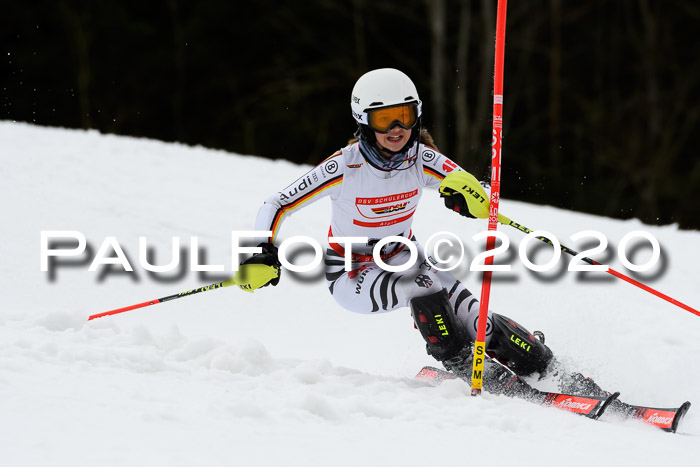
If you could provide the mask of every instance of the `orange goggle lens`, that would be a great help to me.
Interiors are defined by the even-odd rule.
[[[386,133],[397,124],[406,129],[410,129],[414,127],[417,121],[417,110],[415,104],[409,104],[373,110],[369,112],[369,126],[375,131],[381,133]]]

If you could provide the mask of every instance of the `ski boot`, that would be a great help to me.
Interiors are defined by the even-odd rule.
[[[495,395],[502,394],[511,397],[518,397],[525,398],[531,395],[534,391],[532,387],[519,376],[512,371],[496,361],[487,356],[484,364],[483,383],[483,387],[485,391]],[[471,374],[473,367],[472,345],[470,344],[462,349],[457,356],[442,361],[443,365],[445,369],[471,384]]]
[[[560,376],[559,383],[560,392],[567,394],[574,395],[588,396],[605,397],[609,396],[611,393],[602,389],[593,379],[578,372],[571,373],[564,373]]]
[[[532,334],[534,338],[544,345],[545,343],[545,336],[543,332],[538,330],[532,332]]]

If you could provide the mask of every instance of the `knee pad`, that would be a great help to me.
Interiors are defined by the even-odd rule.
[[[415,297],[410,300],[410,306],[416,326],[427,343],[427,350],[430,355],[440,361],[454,357],[469,343],[468,334],[454,314],[446,289],[443,289],[439,292],[419,297]]]
[[[552,359],[553,355],[550,349],[536,338],[526,329],[511,319],[499,314],[493,313],[494,332],[489,345],[486,350],[488,355],[496,359],[521,376],[528,375],[535,372],[543,373]]]

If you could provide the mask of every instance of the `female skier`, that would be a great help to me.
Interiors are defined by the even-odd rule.
[[[446,187],[461,185],[446,182],[467,175],[462,168],[438,151],[427,130],[421,128],[422,104],[415,86],[408,76],[398,70],[386,68],[370,71],[358,79],[351,93],[351,112],[358,125],[355,139],[280,192],[266,199],[257,216],[255,228],[260,231],[272,231],[272,237],[257,239],[262,251],[243,262],[280,267],[274,242],[285,216],[326,196],[331,198],[332,212],[328,237],[337,239],[329,242],[325,258],[327,285],[335,300],[344,308],[357,313],[379,313],[410,306],[416,326],[427,343],[427,352],[451,371],[468,380],[471,370],[471,350],[476,334],[479,305],[477,298],[459,281],[447,272],[437,270],[418,244],[411,230],[412,220],[424,188],[441,188],[446,207],[471,218],[464,192]],[[486,336],[487,354],[503,365],[488,360],[484,373],[484,388],[489,392],[513,395],[523,394],[529,387],[519,376],[545,372],[553,357],[540,332],[537,338],[515,322],[499,314],[489,312]],[[410,259],[411,250],[406,243],[412,242],[421,256],[410,269],[399,272],[388,271],[373,259],[374,246],[380,241],[384,244],[378,252],[381,262],[391,266],[404,264]],[[363,237],[363,243],[341,241],[338,237]],[[345,269],[345,255],[351,256],[351,269]],[[388,237],[404,237],[405,241],[381,241]],[[277,277],[263,285],[277,285]]]

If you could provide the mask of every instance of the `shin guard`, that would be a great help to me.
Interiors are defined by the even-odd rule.
[[[468,343],[468,334],[454,314],[446,290],[442,288],[440,292],[424,296],[412,298],[410,302],[410,306],[416,326],[421,333],[427,344],[428,353],[439,361],[443,361],[455,357]]]
[[[553,355],[550,349],[536,338],[526,329],[511,319],[493,312],[494,333],[486,350],[489,355],[505,365],[518,375],[523,376],[536,372],[543,373],[552,359]]]

